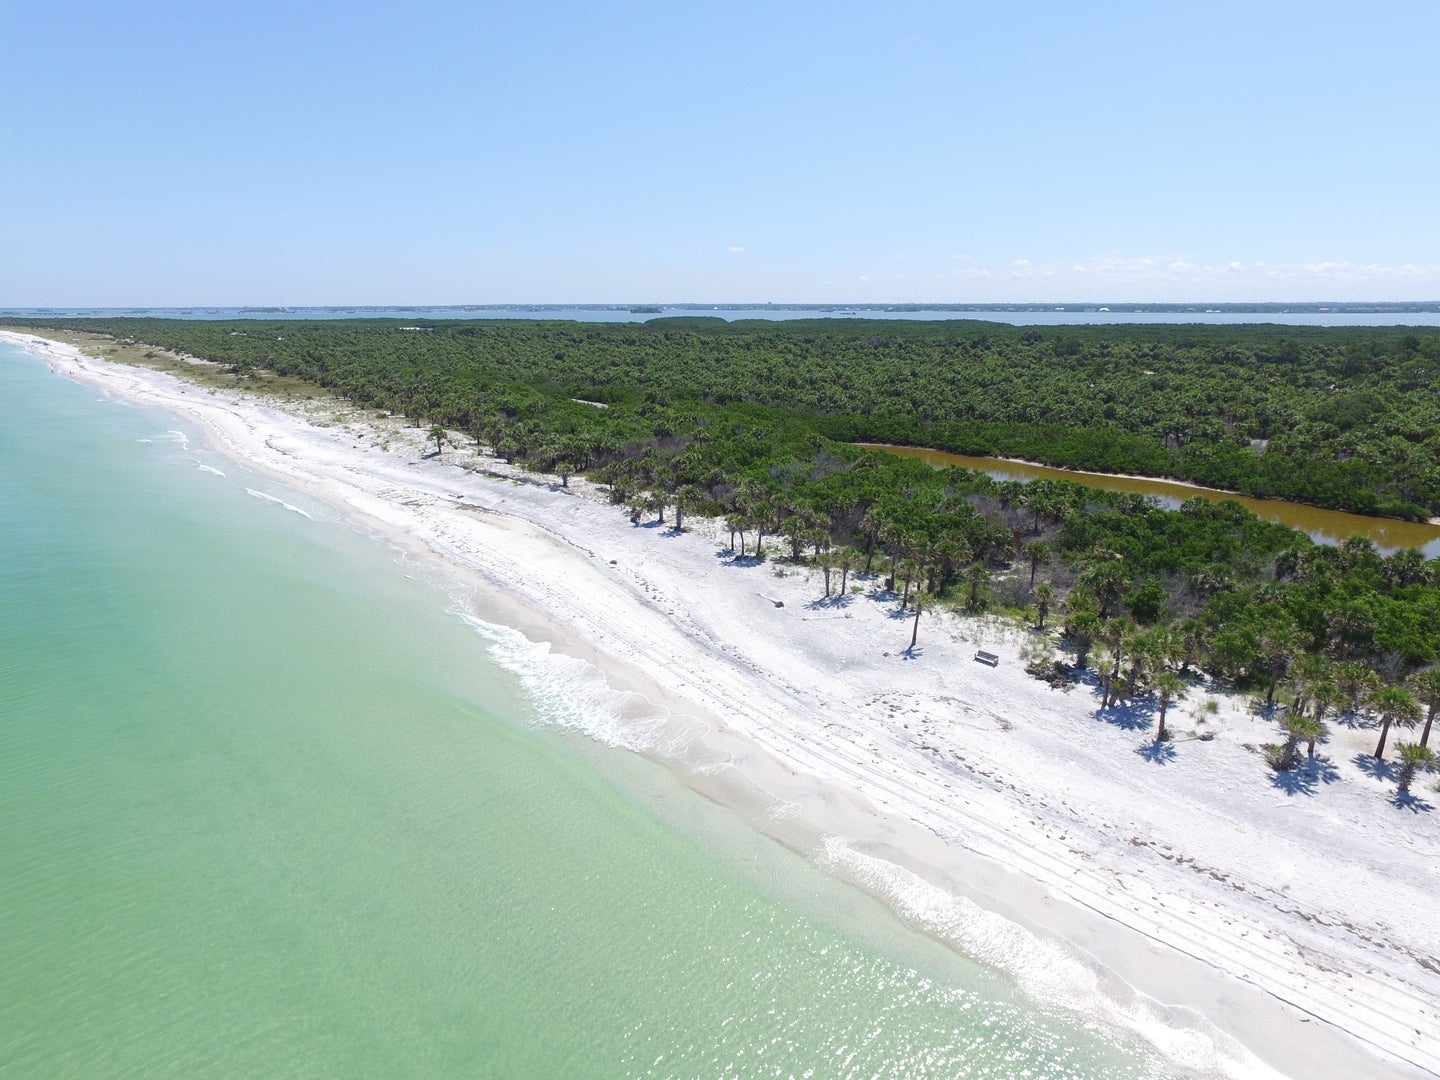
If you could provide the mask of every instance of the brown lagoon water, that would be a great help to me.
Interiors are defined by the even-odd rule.
[[[1025,482],[1044,479],[1076,483],[1099,490],[1139,494],[1157,499],[1172,509],[1191,497],[1199,496],[1214,501],[1235,500],[1259,517],[1307,532],[1316,542],[1337,544],[1352,536],[1367,536],[1386,551],[1415,547],[1431,558],[1440,557],[1440,526],[1346,513],[1282,500],[1260,499],[1171,481],[1066,470],[1028,463],[950,453],[933,449],[860,443],[862,447],[922,460],[936,468],[955,466],[982,472],[1000,480]]]

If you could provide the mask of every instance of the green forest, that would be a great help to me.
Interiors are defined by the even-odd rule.
[[[1164,704],[1198,668],[1284,707],[1286,739],[1269,750],[1276,768],[1293,768],[1328,714],[1367,709],[1381,729],[1378,757],[1392,728],[1425,724],[1418,743],[1402,751],[1421,762],[1440,695],[1440,565],[1413,550],[1383,554],[1362,537],[1331,548],[1229,503],[1196,497],[1169,511],[1144,498],[1051,481],[1008,482],[859,449],[851,441],[889,442],[1016,457],[1093,470],[1151,474],[1370,513],[1417,517],[1440,512],[1440,401],[1431,389],[1440,360],[1440,335],[1371,328],[1328,330],[1270,326],[1122,326],[1037,329],[975,322],[827,321],[740,323],[688,318],[626,324],[496,321],[405,325],[392,321],[25,320],[37,329],[97,332],[221,364],[226,378],[260,388],[270,374],[306,380],[358,405],[406,417],[442,444],[456,438],[542,473],[593,478],[636,520],[652,514],[680,529],[690,514],[723,520],[737,556],[786,558],[821,570],[826,593],[846,591],[851,573],[878,573],[906,606],[940,604],[1013,613],[1041,627],[1061,626],[1077,667],[1095,669],[1107,704],[1155,694]]]
[[[397,406],[461,428],[473,421],[477,400],[501,396],[592,400],[629,408],[749,405],[797,418],[827,439],[925,446],[966,454],[1013,457],[1068,468],[1174,478],[1260,497],[1275,497],[1358,513],[1417,519],[1440,514],[1440,397],[1431,390],[1440,375],[1440,336],[1430,328],[1313,328],[1274,326],[1141,325],[1037,328],[971,321],[825,320],[726,322],[716,318],[687,317],[608,325],[516,320],[438,321],[407,329],[395,320],[310,322],[244,320],[228,322],[133,319],[51,321],[49,326],[94,329],[233,364],[303,377],[358,400]]]

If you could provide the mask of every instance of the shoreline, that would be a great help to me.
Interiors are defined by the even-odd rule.
[[[7,331],[0,338],[40,354],[58,372],[129,400],[185,415],[225,454],[314,496],[460,580],[483,583],[494,620],[600,669],[612,687],[638,695],[672,719],[596,735],[662,760],[694,787],[889,904],[909,923],[1004,970],[1035,1000],[1071,1008],[1146,1038],[1170,1060],[1217,1075],[1417,1075],[1440,1072],[1440,969],[1423,966],[1440,951],[1423,908],[1440,854],[1432,821],[1405,819],[1346,769],[1349,744],[1333,753],[1344,779],[1299,804],[1269,786],[1263,763],[1242,744],[1271,737],[1267,726],[1229,701],[1209,742],[1183,736],[1203,719],[1196,694],[1170,711],[1180,753],[1166,766],[1132,753],[1144,734],[1098,720],[1086,686],[1061,695],[1023,674],[1024,633],[981,620],[926,614],[917,661],[899,656],[908,636],[885,597],[861,592],[844,605],[812,605],[820,593],[801,569],[777,563],[738,567],[715,555],[725,539],[703,522],[685,534],[631,524],[582,480],[565,490],[468,450],[422,459],[423,432],[325,414],[344,405],[282,405],[84,356],[69,346]],[[977,645],[1001,654],[999,669],[978,668],[970,658]],[[1333,788],[1352,788],[1341,808],[1325,810]]]

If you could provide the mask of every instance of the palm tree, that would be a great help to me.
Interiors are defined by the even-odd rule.
[[[1177,700],[1182,698],[1187,684],[1174,672],[1167,669],[1159,672],[1154,679],[1154,688],[1159,708],[1159,719],[1156,742],[1166,741],[1167,737],[1165,726],[1165,720],[1168,707],[1172,700]]]
[[[915,614],[912,627],[912,637],[907,651],[913,651],[916,646],[918,638],[918,626],[922,609],[923,593],[917,589],[915,596]]]
[[[776,510],[770,502],[757,498],[749,503],[746,512],[755,533],[755,542],[752,554],[757,558],[763,558],[765,553],[763,543],[767,531],[773,531],[775,526]]]
[[[1281,770],[1293,769],[1296,764],[1296,754],[1299,742],[1303,739],[1308,743],[1308,758],[1313,759],[1315,742],[1324,731],[1323,725],[1318,721],[1298,713],[1288,713],[1282,721],[1282,727],[1287,735],[1282,754]]]
[[[865,558],[864,573],[870,572],[876,547],[887,524],[886,519],[873,507],[864,516],[859,526],[865,537]]]
[[[675,508],[675,520],[674,529],[678,532],[683,530],[683,513],[688,512],[696,512],[698,508],[704,505],[706,498],[704,493],[697,485],[684,485],[678,489],[674,496]]]
[[[1327,680],[1330,672],[1330,664],[1322,654],[1299,651],[1289,673],[1295,692],[1291,710],[1303,713],[1308,706],[1316,686]]]
[[[1038,614],[1037,629],[1043,631],[1045,622],[1049,609],[1054,597],[1054,592],[1050,585],[1042,583],[1040,586],[1036,587],[1033,594]]]
[[[1366,703],[1380,718],[1381,732],[1374,756],[1377,760],[1382,759],[1387,737],[1392,724],[1408,727],[1414,726],[1420,718],[1420,706],[1413,694],[1401,687],[1385,683],[1370,693]]]
[[[915,578],[919,576],[920,570],[918,562],[912,558],[903,558],[894,569],[894,574],[903,580],[904,586],[901,602],[902,609],[908,605],[911,586]]]
[[[1138,631],[1133,622],[1127,617],[1122,616],[1108,621],[1104,626],[1101,637],[1112,650],[1113,665],[1108,682],[1112,690],[1103,704],[1108,707],[1118,704],[1121,696],[1119,679],[1126,655],[1131,655],[1132,664],[1136,662],[1133,653]]]
[[[1104,635],[1103,627],[1100,637],[1094,642],[1091,657],[1101,691],[1101,709],[1110,708],[1112,691],[1117,677],[1114,663],[1116,652],[1112,644]]]
[[[1402,761],[1397,780],[1399,793],[1407,793],[1417,771],[1422,768],[1428,769],[1434,766],[1436,759],[1434,753],[1423,746],[1407,743],[1400,743],[1397,747]]]
[[[798,515],[792,515],[784,519],[779,528],[779,533],[790,542],[792,559],[795,563],[800,561],[802,557],[802,549],[806,541],[809,530],[808,524]]]
[[[1297,650],[1297,634],[1293,621],[1287,616],[1267,621],[1261,628],[1256,641],[1256,651],[1268,674],[1268,683],[1266,701],[1267,706],[1273,705],[1275,692],[1280,679],[1286,673]]]
[[[1091,649],[1101,629],[1099,617],[1092,611],[1083,609],[1069,616],[1065,629],[1065,634],[1076,654],[1076,668],[1084,668]]]
[[[725,523],[730,535],[730,551],[736,551],[735,544],[735,539],[737,532],[740,538],[740,546],[738,550],[738,557],[743,558],[745,554],[745,532],[749,527],[749,523],[743,514],[736,512],[726,516]]]
[[[806,530],[805,543],[814,548],[814,559],[818,560],[822,553],[829,551],[832,542],[829,530],[819,525],[812,525]]]
[[[1427,711],[1425,723],[1419,745],[1423,747],[1427,746],[1432,724],[1437,711],[1440,707],[1440,668],[1429,668],[1420,671],[1411,676],[1409,683],[1419,701],[1426,706]]]
[[[886,583],[886,588],[893,592],[896,586],[896,574],[900,561],[914,549],[914,538],[898,523],[887,523],[881,530],[880,540],[889,558],[889,576]]]
[[[1334,666],[1334,678],[1337,685],[1344,695],[1352,712],[1358,708],[1361,696],[1378,686],[1379,676],[1361,661],[1342,661]]]
[[[1175,658],[1180,661],[1180,674],[1188,674],[1191,667],[1199,662],[1203,653],[1208,646],[1209,635],[1205,625],[1197,618],[1192,617],[1186,619],[1180,624],[1176,635],[1175,648]]]
[[[969,585],[969,594],[968,605],[972,610],[978,607],[979,601],[979,589],[989,580],[989,574],[983,562],[976,561],[967,568],[965,576]]]
[[[1316,739],[1324,732],[1323,720],[1328,710],[1337,708],[1343,701],[1343,696],[1339,690],[1332,682],[1325,681],[1315,685],[1311,690],[1312,720],[1321,730],[1313,736],[1307,735],[1308,745],[1308,756],[1313,758]]]
[[[832,594],[832,576],[836,566],[836,561],[833,555],[828,551],[816,553],[814,561],[816,566],[822,571],[824,583],[824,596],[827,600]]]
[[[443,446],[446,436],[446,431],[440,424],[434,424],[429,430],[426,438],[435,440],[436,446],[436,453],[437,457],[441,455]]]
[[[548,470],[560,476],[562,488],[568,488],[568,477],[575,471],[577,455],[573,443],[568,439],[559,438],[545,441],[538,452],[542,460],[542,465],[548,465]]]
[[[1109,617],[1111,607],[1116,604],[1129,586],[1129,575],[1122,564],[1113,560],[1095,561],[1080,574],[1079,582],[1087,586],[1099,602],[1101,619]]]
[[[950,536],[945,536],[935,544],[929,553],[936,565],[938,581],[935,591],[941,594],[952,584],[958,567],[971,558],[972,553],[969,545],[962,539]]]
[[[1126,695],[1132,699],[1143,690],[1147,679],[1152,672],[1157,673],[1163,670],[1168,662],[1168,642],[1164,633],[1158,629],[1146,631],[1132,625],[1129,644],[1130,654],[1130,666],[1127,673]]]
[[[1375,542],[1367,536],[1355,535],[1345,539],[1340,546],[1344,562],[1351,567],[1368,562],[1378,562],[1379,558]]]
[[[1052,550],[1050,545],[1042,541],[1032,541],[1025,546],[1024,551],[1025,557],[1030,564],[1029,588],[1033,590],[1035,586],[1035,578],[1039,566],[1048,564],[1051,560]]]
[[[1414,549],[1401,549],[1385,558],[1383,572],[1395,587],[1404,588],[1417,583],[1424,582],[1430,573],[1429,564],[1422,552]]]

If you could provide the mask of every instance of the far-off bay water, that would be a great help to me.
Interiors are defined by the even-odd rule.
[[[1076,1017],[1035,1006],[1002,977],[903,925],[885,908],[693,793],[662,766],[545,724],[544,686],[501,667],[446,594],[412,574],[385,544],[204,448],[198,435],[166,415],[128,406],[58,377],[28,354],[0,345],[0,1075],[8,1077],[492,1077],[765,1076],[1124,1077],[1168,1074],[1149,1053]]]

